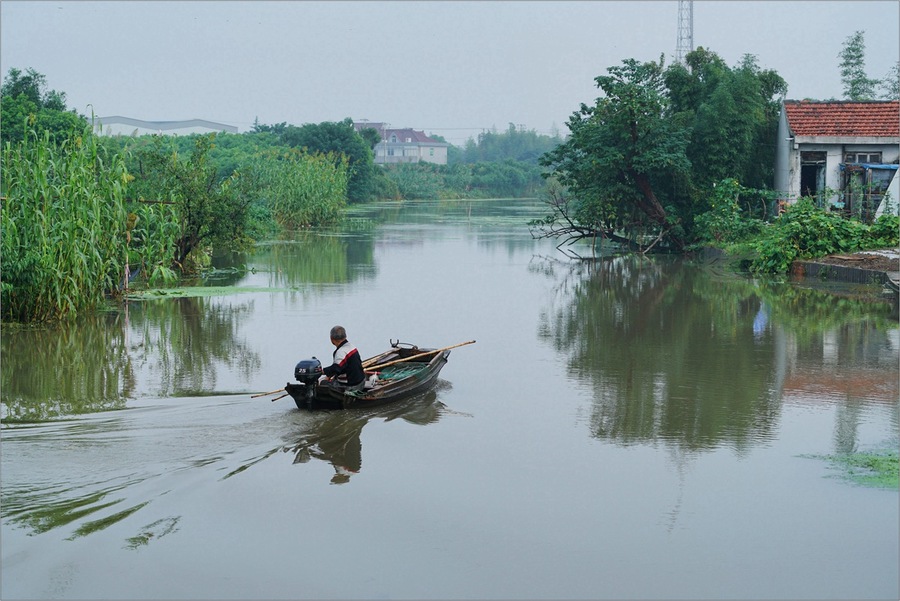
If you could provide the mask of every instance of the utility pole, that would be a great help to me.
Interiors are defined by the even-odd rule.
[[[693,51],[693,0],[678,0],[678,15],[677,42],[675,60],[678,63],[684,64],[684,60],[687,53]]]

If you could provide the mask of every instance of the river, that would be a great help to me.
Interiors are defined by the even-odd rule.
[[[854,453],[897,451],[900,348],[897,308],[876,290],[751,280],[714,263],[667,258],[618,257],[596,262],[569,261],[552,240],[533,240],[525,223],[542,209],[531,201],[381,203],[355,209],[345,226],[266,243],[251,255],[220,256],[204,288],[127,303],[60,327],[3,330],[0,342],[3,429],[0,433],[1,598],[122,599],[527,599],[898,599],[898,488],[864,485],[829,458]],[[292,380],[294,363],[309,356],[330,359],[329,328],[341,323],[365,358],[386,349],[391,339],[436,348],[476,340],[452,351],[437,386],[427,394],[379,409],[314,413],[298,411],[290,399],[250,398]]]

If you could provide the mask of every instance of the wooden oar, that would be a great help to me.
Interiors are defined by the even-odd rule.
[[[252,395],[251,396],[250,398],[256,398],[264,396],[266,396],[279,393],[284,391],[284,387],[268,392],[260,393]]]
[[[288,396],[288,393],[286,393],[282,395],[273,399],[272,398],[272,403],[273,402],[280,399],[286,397],[284,396]]]
[[[387,362],[376,366],[380,370],[388,366],[407,361],[427,355],[437,353],[466,345],[475,343],[475,340],[471,340],[466,342],[442,348],[439,349],[423,351],[407,357]]]

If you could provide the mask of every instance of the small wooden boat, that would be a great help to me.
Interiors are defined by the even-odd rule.
[[[426,391],[433,386],[450,353],[450,349],[430,349],[393,341],[388,350],[362,362],[368,378],[362,388],[352,390],[337,380],[319,382],[322,371],[321,362],[315,357],[301,361],[295,366],[295,378],[298,383],[287,383],[284,389],[294,400],[299,409],[337,409],[374,406],[412,396]]]

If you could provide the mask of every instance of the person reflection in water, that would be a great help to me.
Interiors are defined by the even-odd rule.
[[[305,464],[315,459],[327,462],[332,466],[335,472],[331,479],[331,484],[345,484],[362,469],[362,451],[361,434],[364,426],[372,420],[387,423],[399,418],[408,423],[416,425],[426,425],[436,423],[447,409],[437,398],[436,390],[432,390],[420,397],[414,397],[381,407],[364,410],[340,410],[328,414],[322,419],[305,422],[302,430],[295,435],[293,442],[284,446],[281,450],[294,454],[293,464]]]
[[[369,419],[368,415],[346,415],[341,412],[320,425],[318,429],[305,434],[291,450],[295,453],[293,463],[306,463],[312,458],[329,462],[336,472],[331,479],[331,484],[343,484],[349,482],[351,476],[360,472],[362,462],[361,453],[361,431]]]
[[[347,339],[346,331],[344,327],[337,325],[332,328],[330,332],[331,342],[336,348],[333,354],[333,363],[323,369],[323,379],[345,385],[349,389],[360,389],[366,380],[361,358],[358,351]]]

